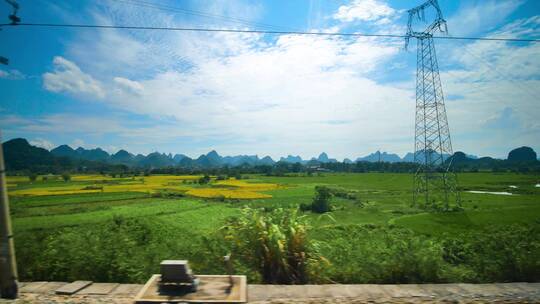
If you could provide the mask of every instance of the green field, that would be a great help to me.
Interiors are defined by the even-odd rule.
[[[322,185],[343,189],[355,194],[355,199],[336,197],[332,199],[333,211],[325,214],[304,213],[310,225],[309,236],[316,241],[328,263],[314,282],[371,283],[388,283],[469,281],[474,282],[540,280],[540,188],[536,187],[540,180],[540,175],[504,173],[469,173],[458,175],[464,211],[448,213],[429,213],[411,206],[412,176],[407,174],[373,173],[351,173],[273,177],[250,175],[246,180],[221,183],[215,180],[204,186],[192,183],[197,177],[152,176],[115,178],[96,176],[75,176],[68,183],[58,179],[30,181],[25,177],[10,177],[8,181],[18,263],[21,280],[61,280],[91,279],[95,281],[143,282],[157,270],[161,259],[189,259],[196,273],[225,273],[220,257],[227,253],[227,244],[216,233],[229,217],[240,216],[242,207],[263,208],[267,211],[278,208],[297,208],[301,203],[309,204],[313,199],[315,186]],[[255,269],[236,259],[235,271],[247,274],[253,283],[260,280]],[[512,195],[468,193],[469,190],[497,192],[509,191]],[[210,199],[193,196],[188,193],[210,193]],[[263,197],[249,200],[244,197]]]

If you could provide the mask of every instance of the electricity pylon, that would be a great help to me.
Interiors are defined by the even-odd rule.
[[[439,71],[433,37],[433,33],[437,31],[447,34],[447,27],[437,0],[428,0],[423,4],[408,11],[409,15],[406,47],[408,46],[410,38],[417,38],[416,110],[415,121],[415,144],[414,161],[419,165],[414,177],[413,205],[432,210],[446,211],[461,206],[460,197],[457,188],[457,176],[453,170],[452,159],[453,154]],[[413,31],[413,19],[425,20],[425,9],[433,9],[435,13],[435,20],[423,31]]]

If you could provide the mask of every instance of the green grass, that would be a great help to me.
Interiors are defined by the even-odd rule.
[[[100,209],[109,209],[115,206],[139,202],[143,200],[148,199],[146,194],[130,192],[128,193],[111,193],[89,194],[66,195],[56,196],[44,196],[26,197],[23,199],[16,197],[11,202],[12,207],[11,212],[14,217],[47,216],[62,214],[86,213],[92,211]]]
[[[422,254],[438,254],[447,248],[433,245],[428,251],[420,249],[444,238],[458,238],[464,234],[481,233],[486,229],[506,229],[512,225],[537,225],[540,221],[540,188],[534,187],[540,180],[540,175],[503,173],[470,173],[458,175],[464,211],[452,213],[430,213],[411,207],[412,176],[407,174],[374,173],[354,174],[325,174],[321,176],[272,177],[252,175],[248,182],[276,183],[286,187],[262,193],[271,194],[272,198],[253,200],[206,200],[187,197],[153,197],[147,193],[130,192],[10,197],[20,274],[23,280],[59,280],[82,279],[81,272],[88,271],[87,279],[143,282],[156,269],[160,259],[189,259],[198,273],[215,273],[224,271],[220,261],[224,249],[210,241],[228,217],[241,215],[241,206],[270,209],[279,208],[296,208],[302,203],[311,203],[317,185],[343,188],[356,193],[358,200],[332,198],[333,211],[322,215],[304,212],[311,229],[308,235],[320,242],[328,260],[333,263],[328,272],[329,278],[342,282],[388,282],[394,279],[385,275],[386,267],[398,267],[394,264],[376,264],[377,258],[351,269],[343,259],[363,259],[354,252],[383,254],[384,244],[368,245],[390,235],[418,239],[395,250],[417,250],[420,261]],[[470,280],[485,281],[490,277],[470,276],[471,272],[482,272],[484,268],[464,273],[457,271],[473,262],[463,262],[440,276],[410,274],[404,270],[396,280],[400,282]],[[119,256],[113,267],[119,271],[102,276],[93,272],[80,263],[78,272],[68,273],[62,266],[84,255],[91,263],[107,265],[106,259],[112,252]],[[33,183],[21,182],[9,190],[29,189],[33,187],[74,185],[83,186],[92,182],[37,181]],[[513,196],[468,193],[467,190],[512,191]],[[89,256],[83,252],[88,246],[102,249]],[[399,259],[399,255],[389,255],[394,263],[416,263]],[[244,273],[252,273],[246,266],[238,263],[237,270]],[[442,259],[432,259],[425,267],[435,267]],[[375,233],[358,227],[378,227]],[[374,276],[360,275],[360,271],[372,271]],[[341,256],[337,248],[350,252]],[[123,260],[125,250],[130,253]],[[129,178],[117,182],[129,182]],[[510,185],[519,187],[511,190]]]
[[[25,217],[16,217],[13,221],[16,232],[21,231],[41,229],[50,229],[89,224],[96,224],[110,220],[115,216],[121,216],[127,218],[148,218],[165,215],[180,214],[184,212],[208,207],[207,203],[191,200],[150,199],[140,199],[133,203],[125,203],[121,205],[106,207],[98,210],[86,211],[80,211],[69,214],[53,214],[46,216],[41,215]],[[18,227],[22,227],[19,231]],[[53,209],[52,212],[57,209]]]

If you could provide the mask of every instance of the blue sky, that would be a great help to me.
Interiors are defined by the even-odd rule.
[[[122,148],[135,153],[170,152],[195,156],[213,149],[224,155],[255,154],[275,157],[290,154],[312,157],[323,151],[336,158],[354,158],[379,150],[403,154],[412,150],[414,129],[415,41],[407,52],[402,39],[320,37],[310,36],[115,30],[9,27],[0,31],[0,55],[10,58],[10,66],[0,66],[0,125],[4,139],[23,137],[38,145],[49,148],[62,144],[89,148],[99,146],[113,153]],[[362,32],[403,34],[406,30],[406,9],[419,5],[421,1],[350,0],[246,1],[241,0],[201,1],[114,0],[70,1],[19,0],[23,22],[68,23],[320,31]],[[505,157],[510,149],[524,145],[540,150],[540,43],[523,43],[437,40],[436,44],[454,149],[473,154]],[[439,0],[451,36],[480,36],[540,38],[540,2],[534,0],[474,1]],[[9,6],[0,1],[0,16],[8,16]]]

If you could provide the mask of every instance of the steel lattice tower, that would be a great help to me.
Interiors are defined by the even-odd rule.
[[[417,38],[416,110],[415,119],[415,144],[414,161],[419,165],[414,178],[413,205],[434,210],[448,210],[453,207],[461,205],[459,193],[457,189],[457,177],[453,170],[452,159],[453,154],[442,88],[433,37],[434,31],[447,32],[446,22],[443,18],[437,0],[429,0],[423,4],[408,11],[409,15],[408,30],[406,41],[407,46],[411,37]],[[413,18],[425,20],[425,11],[428,7],[434,9],[436,15],[435,20],[427,29],[421,32],[417,32],[412,29]]]

